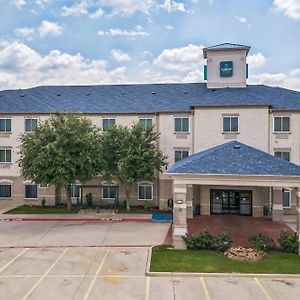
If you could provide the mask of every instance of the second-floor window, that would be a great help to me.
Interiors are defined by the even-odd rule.
[[[175,132],[178,133],[185,133],[189,132],[189,118],[187,117],[175,117]]]
[[[116,119],[112,118],[105,118],[104,120],[103,118],[102,125],[103,131],[107,130],[108,127],[114,125],[116,125]]]
[[[288,116],[274,116],[274,132],[279,133],[283,133],[290,132],[290,117]]]
[[[11,149],[0,149],[0,163],[11,163]]]
[[[0,119],[0,133],[4,133],[11,132],[11,119]]]
[[[141,126],[143,131],[145,132],[148,129],[152,127],[152,119],[150,118],[140,118],[139,121],[140,126]]]
[[[187,150],[175,150],[175,162],[179,161],[189,156],[189,151]]]
[[[274,151],[274,155],[279,158],[283,159],[287,161],[290,161],[290,152],[288,151]]]
[[[25,121],[25,132],[30,132],[34,131],[37,127],[38,120],[35,118],[26,118]]]
[[[223,132],[226,133],[235,133],[239,132],[239,117],[237,116],[223,116]]]

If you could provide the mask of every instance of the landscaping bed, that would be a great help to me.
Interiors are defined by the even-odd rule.
[[[217,253],[213,251],[203,250],[175,250],[166,246],[158,246],[153,248],[152,254],[150,272],[186,272],[209,273],[243,273],[266,274],[300,274],[300,256],[292,253],[286,253],[274,251],[269,252],[268,256],[259,261],[254,262],[242,261],[235,261],[228,259],[222,254]]]
[[[73,209],[69,212],[65,206],[43,206],[45,207],[39,206],[35,206],[23,205],[18,207],[17,207],[5,212],[4,214],[72,214],[77,213],[77,209],[75,208],[71,208]]]

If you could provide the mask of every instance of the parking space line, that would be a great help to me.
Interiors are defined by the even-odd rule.
[[[108,256],[110,252],[110,249],[107,249],[107,250],[99,265],[95,275],[94,274],[93,279],[89,286],[87,291],[86,292],[84,296],[84,300],[87,300],[96,281],[101,271]]]
[[[147,276],[146,279],[145,295],[145,300],[149,300],[150,287],[151,281],[151,277]]]
[[[16,260],[24,254],[30,249],[28,248],[25,249],[17,255],[12,259],[5,265],[0,269],[0,273],[3,271]]]
[[[58,257],[48,269],[40,278],[34,285],[26,294],[22,299],[23,300],[29,299],[28,298],[37,287],[47,276],[59,261],[65,254],[69,249],[70,248],[66,248]]]
[[[258,278],[254,278],[255,281],[266,298],[268,300],[272,300],[272,299],[269,294],[268,294],[266,290],[262,284],[259,280]]]
[[[204,279],[203,277],[200,277],[200,280],[202,287],[203,288],[206,300],[211,300],[211,298]]]

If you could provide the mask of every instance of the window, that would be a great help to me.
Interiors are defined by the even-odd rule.
[[[102,189],[102,199],[116,199],[116,195],[117,189],[115,186],[104,186]]]
[[[139,123],[142,128],[144,132],[148,129],[152,127],[152,119],[150,118],[140,118],[139,121]]]
[[[283,208],[291,208],[291,191],[285,190],[283,190]]]
[[[0,187],[0,198],[11,198],[11,185],[9,184],[1,184]]]
[[[37,127],[37,122],[39,121],[35,118],[26,118],[25,121],[25,132],[30,132],[34,131]]]
[[[181,132],[185,133],[183,132],[189,132],[189,118],[187,117],[175,117],[175,132],[179,133]]]
[[[103,131],[105,131],[108,127],[109,126],[116,125],[116,119],[110,118],[106,118],[108,119],[103,119],[103,125],[102,123]]]
[[[138,199],[141,200],[153,200],[153,186],[148,184],[146,186],[146,184],[144,185],[139,185],[138,188]]]
[[[283,159],[287,161],[290,161],[290,152],[288,151],[275,151],[274,154],[276,157]]]
[[[33,199],[37,198],[37,185],[35,184],[26,184],[25,187],[25,198],[29,199]]]
[[[75,198],[79,198],[80,196],[80,185],[76,184],[72,184],[70,188],[70,191],[71,197]]]
[[[41,188],[47,188],[48,186],[48,184],[46,183],[40,183],[39,186]]]
[[[223,119],[223,132],[226,133],[235,133],[239,132],[239,117],[237,116],[224,116]]]
[[[11,119],[0,119],[0,133],[12,132],[11,131]]]
[[[11,149],[0,149],[0,163],[11,163]]]
[[[187,150],[175,150],[175,162],[179,161],[189,156],[189,151]]]
[[[283,117],[281,116],[274,116],[274,132],[290,132],[290,117],[288,116]]]

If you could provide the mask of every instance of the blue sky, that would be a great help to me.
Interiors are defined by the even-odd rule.
[[[0,0],[0,89],[32,87],[38,85],[59,84],[149,83],[160,82],[203,82],[203,65],[202,48],[225,42],[239,43],[252,46],[248,62],[250,66],[250,74],[249,83],[259,83],[285,87],[300,90],[300,0],[172,0],[80,0],[76,1],[64,0]]]

